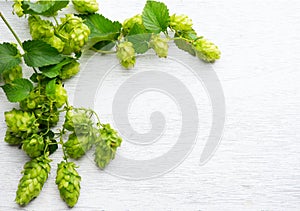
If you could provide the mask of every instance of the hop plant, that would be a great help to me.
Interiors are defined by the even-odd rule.
[[[7,143],[11,145],[20,145],[22,142],[22,138],[20,137],[19,136],[8,129],[6,132],[6,134],[4,140]]]
[[[99,6],[97,2],[97,0],[72,0],[72,2],[74,6],[74,7],[78,12],[83,13],[93,13],[98,11],[99,10]]]
[[[170,41],[166,38],[163,38],[159,35],[152,35],[152,39],[150,45],[154,50],[156,52],[157,56],[161,57],[166,58],[168,54],[168,41]]]
[[[69,135],[68,141],[64,143],[64,144],[65,151],[69,157],[74,159],[78,159],[84,155],[85,155],[86,152],[91,149],[92,146],[94,141],[94,136],[84,135],[80,135],[78,136],[74,133],[73,133]]]
[[[62,161],[62,162],[58,164],[56,180],[56,184],[57,184],[60,194],[61,198],[67,203],[69,207],[73,207],[77,202],[80,194],[80,184],[81,178],[75,168],[77,168],[76,167],[75,163],[71,162],[67,162]]]
[[[29,157],[34,158],[38,157],[42,155],[45,148],[44,138],[41,136],[37,134],[33,134],[32,136],[23,141],[22,149],[26,152]]]
[[[198,57],[206,62],[213,62],[218,59],[220,58],[221,53],[219,49],[215,44],[210,41],[203,38],[199,38],[201,39],[196,40],[193,45],[195,50]]]
[[[37,122],[37,120],[33,113],[19,110],[13,109],[13,110],[6,112],[5,113],[5,120],[7,125],[11,132],[16,133],[25,132],[28,134],[32,133],[36,133],[38,131],[38,127],[39,125]]]
[[[137,24],[140,26],[145,27],[143,26],[142,15],[140,14],[138,14],[134,16],[125,20],[122,25],[123,31],[123,32],[126,36],[128,33],[136,23]]]
[[[52,23],[50,21],[46,20],[42,20],[39,16],[33,15],[28,18],[29,27],[30,29],[30,33],[33,39],[41,39],[50,38],[54,36],[54,27]]]
[[[22,17],[24,15],[23,11],[24,11],[22,7],[22,1],[24,0],[14,0],[13,9],[13,13],[20,17]]]
[[[111,128],[112,127],[108,124],[104,124],[102,128],[100,130],[100,136],[98,140],[96,141],[95,158],[94,160],[99,168],[103,169],[109,164],[112,159],[114,159],[117,148],[121,145],[122,139],[115,130]]]
[[[9,70],[7,70],[2,73],[2,77],[5,83],[10,83],[16,79],[21,78],[22,78],[22,67],[18,65],[18,66],[15,67]]]
[[[79,17],[77,17],[72,14],[66,14],[65,18],[61,18],[61,24],[59,27],[58,32],[60,37],[62,37],[65,44],[63,52],[65,54],[70,54],[73,52],[77,53],[81,51],[81,49],[88,40],[88,37],[90,33],[90,28],[89,30],[88,26],[83,23],[84,21]]]
[[[117,56],[120,61],[121,64],[124,68],[129,69],[133,67],[136,61],[135,52],[134,47],[133,49],[133,44],[130,42],[125,41],[125,42],[120,43],[117,48]]]
[[[63,67],[61,70],[60,76],[63,80],[68,79],[75,75],[79,72],[80,68],[79,69],[80,63],[76,61],[72,61],[71,63],[64,66]]]
[[[180,15],[172,14],[174,15],[170,16],[170,28],[171,28],[177,31],[188,31],[192,30],[192,28],[193,24],[191,19],[188,16],[184,15]]]
[[[27,162],[24,166],[24,170],[22,171],[23,175],[19,182],[18,188],[16,194],[16,198],[15,200],[19,205],[24,206],[28,204],[31,200],[38,196],[43,187],[43,186],[47,179],[50,172],[51,167],[49,163],[51,162],[47,155],[42,155],[44,156],[39,157]]]

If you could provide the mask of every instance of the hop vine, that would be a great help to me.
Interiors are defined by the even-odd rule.
[[[13,14],[28,20],[28,27],[31,38],[22,42],[0,11],[0,17],[15,38],[17,43],[0,43],[0,80],[1,86],[9,102],[17,103],[12,110],[4,112],[7,128],[4,140],[7,144],[19,147],[23,153],[28,154],[29,161],[25,163],[17,190],[15,200],[18,205],[25,206],[40,194],[50,172],[51,154],[61,147],[63,153],[62,160],[58,165],[55,181],[60,195],[69,207],[74,207],[79,200],[81,177],[77,170],[76,160],[81,159],[88,151],[92,151],[95,163],[100,169],[104,169],[116,157],[117,149],[121,146],[122,140],[118,133],[109,123],[105,124],[101,122],[99,116],[92,110],[88,108],[74,108],[68,101],[68,94],[63,85],[80,71],[80,56],[90,50],[96,51],[102,54],[115,54],[121,66],[126,69],[134,68],[138,54],[142,54],[152,51],[160,58],[168,58],[170,42],[174,42],[178,48],[206,62],[214,62],[220,58],[221,53],[217,45],[200,35],[193,29],[193,22],[187,15],[169,14],[168,6],[161,2],[153,1],[147,1],[143,10],[122,22],[109,20],[98,12],[100,7],[97,0],[47,1],[14,0],[12,8]],[[61,10],[65,9],[69,4],[80,14],[66,14],[62,16]],[[24,73],[25,66],[32,69],[32,75],[27,78]],[[64,118],[63,125],[59,127],[58,123],[60,118]]]

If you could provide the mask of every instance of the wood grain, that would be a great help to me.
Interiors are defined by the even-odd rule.
[[[201,84],[185,82],[193,93],[201,93],[196,102],[199,109],[200,126],[197,142],[189,156],[175,169],[162,176],[147,180],[132,181],[119,178],[97,169],[89,157],[79,161],[79,171],[82,176],[82,187],[80,199],[74,210],[300,210],[300,204],[300,89],[300,59],[300,2],[296,0],[291,1],[225,0],[164,0],[169,5],[171,13],[188,13],[194,21],[194,28],[202,34],[219,45],[222,52],[222,58],[212,66],[221,81],[225,95],[227,116],[224,135],[221,144],[212,159],[203,166],[199,166],[200,155],[211,124],[209,101]],[[54,182],[57,162],[61,160],[61,151],[52,156],[53,162],[51,174],[40,196],[26,207],[21,209],[14,202],[15,193],[23,164],[28,159],[21,151],[0,141],[0,185],[0,210],[68,210],[60,198]],[[142,10],[145,1],[129,0],[125,2],[118,0],[101,0],[100,4],[101,12],[109,18],[122,21]],[[125,142],[120,151],[122,155],[141,159],[144,154],[148,158],[165,153],[173,142],[172,138],[179,126],[175,124],[169,128],[169,139],[148,148],[137,147]],[[138,106],[147,100],[147,96],[135,103],[129,116],[133,127],[142,132],[149,129],[149,114],[151,110]],[[0,2],[1,13],[2,11],[23,41],[30,37],[25,19],[20,19],[11,15],[11,2]],[[96,108],[101,114],[103,119],[109,121],[111,117],[110,108],[95,99]],[[3,23],[0,21],[0,41],[15,41]],[[16,106],[7,102],[4,93],[0,91],[0,109],[1,113]],[[78,81],[78,76],[65,85],[73,100]],[[176,110],[176,106],[163,96],[158,96],[165,110]],[[6,128],[3,114],[0,114],[0,140],[4,138]],[[151,62],[143,61],[137,65],[144,70],[151,69]],[[117,75],[106,81],[108,87],[118,86],[113,82],[119,78]],[[183,73],[180,78],[187,81],[192,79],[188,73]],[[171,64],[165,71],[172,72],[173,61],[165,60]],[[178,113],[174,117],[178,122],[180,118]],[[191,56],[191,63],[196,60]],[[31,70],[26,69],[28,76]],[[78,83],[90,83],[87,81]],[[154,97],[149,95],[150,100]]]

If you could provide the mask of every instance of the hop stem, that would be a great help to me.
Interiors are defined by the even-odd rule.
[[[20,39],[19,38],[10,25],[6,19],[0,11],[0,16],[3,21],[13,35],[22,49],[23,49],[22,43]]]

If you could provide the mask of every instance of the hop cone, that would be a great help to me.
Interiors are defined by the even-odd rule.
[[[29,157],[34,158],[38,157],[42,155],[45,147],[44,139],[42,136],[35,134],[32,135],[32,136],[23,141],[22,149],[26,152]]]
[[[76,168],[75,163],[71,162],[65,163],[67,162],[62,161],[58,166],[56,179],[56,183],[58,186],[58,190],[59,188],[61,198],[67,203],[69,207],[73,207],[77,202],[80,194],[80,184],[81,178],[75,168]]]
[[[16,79],[21,78],[22,78],[22,67],[18,65],[18,66],[15,67],[10,70],[7,70],[2,73],[2,77],[5,83],[10,83]]]
[[[22,17],[24,15],[23,11],[24,11],[22,7],[22,1],[24,0],[14,0],[13,8],[14,12],[12,12],[18,16],[18,17]]]
[[[4,140],[6,142],[11,145],[18,145],[22,143],[22,138],[16,135],[16,134],[12,132],[8,129],[6,132],[6,134]]]
[[[62,24],[59,27],[59,35],[64,38],[65,45],[64,48],[63,53],[66,54],[70,54],[73,52],[80,52],[85,43],[88,41],[88,37],[90,33],[88,26],[83,23],[84,21],[79,17],[77,17],[72,14],[66,14],[66,17],[61,19]]]
[[[5,113],[5,120],[7,125],[11,132],[17,133],[17,134],[21,132],[34,133],[35,133],[39,130],[38,129],[39,124],[36,122],[36,118],[33,113],[19,110],[13,109],[13,110],[6,112]]]
[[[174,15],[170,16],[170,27],[175,30],[178,31],[187,31],[192,30],[193,23],[192,22],[192,21],[188,16],[184,15],[180,15],[172,14]]]
[[[48,177],[51,168],[49,164],[52,161],[45,155],[40,157],[39,157],[32,160],[28,162],[24,165],[24,170],[22,171],[23,175],[19,182],[18,189],[16,193],[16,198],[15,200],[19,205],[24,206],[28,204],[33,198],[37,197],[42,189],[42,188]]]
[[[74,7],[78,12],[83,13],[93,13],[98,11],[99,10],[99,6],[97,2],[97,0],[72,0]]]
[[[68,79],[75,75],[79,72],[80,68],[79,69],[80,63],[76,62],[78,61],[75,61],[71,62],[71,63],[64,66],[63,67],[61,70],[60,76],[64,81],[64,79]]]
[[[42,91],[39,87],[35,87],[29,94],[29,96],[20,102],[20,106],[22,109],[27,111],[35,109],[39,107],[47,102],[47,98],[46,97]]]
[[[67,93],[65,89],[63,88],[62,84],[56,84],[55,91],[55,100],[54,98],[57,107],[59,108],[63,106],[66,103],[67,99]]]
[[[33,15],[28,18],[28,21],[30,29],[30,33],[33,39],[40,39],[49,38],[54,36],[54,28],[53,24],[49,21],[45,20],[43,20],[38,16]]]
[[[134,16],[125,20],[122,25],[123,31],[123,32],[126,36],[128,33],[132,28],[135,24],[137,24],[141,26],[143,25],[142,16],[139,14],[138,14]]]
[[[77,159],[83,156],[87,151],[91,149],[93,143],[95,138],[94,136],[84,135],[77,136],[75,133],[73,133],[69,135],[68,141],[64,143],[65,152],[66,152],[68,156],[74,159]]]
[[[156,52],[157,56],[161,57],[166,58],[168,54],[168,39],[160,37],[160,35],[153,35],[152,37],[151,46],[154,50]]]
[[[198,57],[203,60],[207,62],[213,62],[218,59],[220,58],[221,53],[217,46],[213,43],[203,38],[196,40],[194,44],[194,48]]]
[[[135,55],[135,51],[131,42],[123,42],[119,44],[117,50],[117,57],[119,58],[121,65],[127,69],[129,69],[133,67],[135,63],[136,59]]]
[[[114,129],[113,130],[109,124],[105,124],[100,130],[100,138],[96,143],[95,157],[95,161],[99,168],[103,169],[109,164],[112,159],[114,159],[117,148],[121,145],[122,140],[121,138]]]
[[[65,44],[60,38],[55,35],[51,37],[48,37],[44,39],[42,39],[53,47],[57,49],[60,53],[64,50]]]

